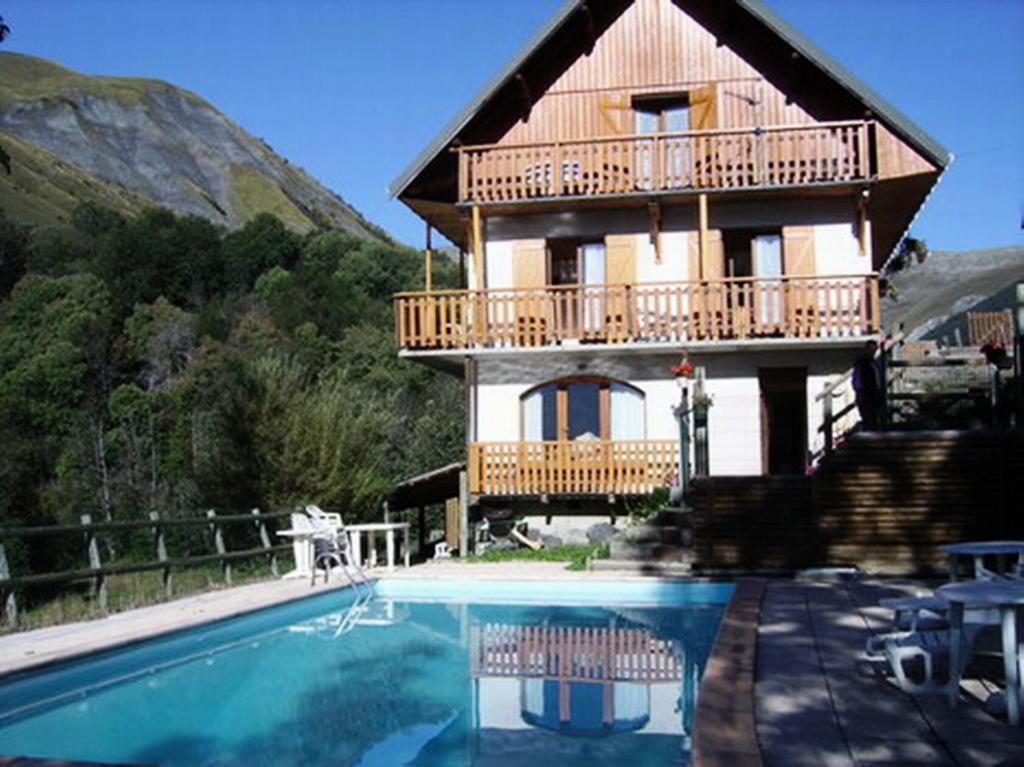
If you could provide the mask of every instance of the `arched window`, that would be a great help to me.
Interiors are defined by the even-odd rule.
[[[558,379],[535,387],[521,396],[521,437],[523,441],[559,441],[592,438],[620,440],[637,440],[645,438],[644,394],[637,388],[625,383],[601,377],[587,376]]]

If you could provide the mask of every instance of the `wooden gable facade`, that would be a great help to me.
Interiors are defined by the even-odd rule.
[[[945,165],[945,157],[911,124],[885,104],[837,77],[833,68],[812,59],[760,16],[756,0],[587,0],[567,4],[559,18],[436,143],[393,189],[414,210],[459,245],[466,245],[468,207],[482,200],[500,214],[512,211],[504,201],[546,203],[549,211],[567,203],[534,190],[561,178],[564,196],[582,205],[600,186],[637,206],[662,189],[629,178],[617,189],[615,177],[594,181],[586,171],[588,154],[565,154],[564,146],[596,146],[602,168],[621,168],[623,156],[637,165],[637,137],[646,131],[636,115],[651,115],[659,133],[694,133],[667,150],[690,156],[710,156],[713,146],[744,141],[767,141],[767,163],[782,169],[761,186],[789,194],[809,178],[801,152],[819,152],[831,170],[848,164],[852,170],[835,175],[845,187],[827,192],[864,196],[870,215],[876,266],[892,251]],[[517,199],[503,187],[489,197],[469,193],[483,187],[466,186],[474,162],[507,182],[511,174],[500,166],[501,157],[517,177],[511,184],[534,185]],[[718,192],[719,178],[688,180],[691,187],[664,201],[683,204],[703,188]],[[686,105],[682,124],[663,117],[674,105]],[[616,137],[632,140],[634,144],[614,144]]]

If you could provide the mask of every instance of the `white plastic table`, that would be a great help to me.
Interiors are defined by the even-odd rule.
[[[1020,723],[1020,663],[1021,649],[1017,632],[1017,616],[1024,608],[1024,583],[1005,580],[977,580],[948,584],[939,588],[936,593],[950,603],[950,682],[948,696],[950,706],[955,707],[958,701],[961,661],[964,607],[976,609],[997,608],[1000,612],[1008,720],[1014,727]]]
[[[971,542],[941,546],[940,550],[950,555],[949,568],[950,581],[957,582],[960,558],[971,558],[974,563],[974,577],[977,578],[988,572],[983,563],[983,557],[988,556],[999,556],[1000,566],[1005,572],[1006,566],[1006,557],[1016,555],[1020,561],[1024,561],[1024,541],[991,541],[987,542]]]
[[[296,568],[282,576],[282,579],[290,579],[309,578],[311,574],[313,554],[313,545],[314,531],[310,529],[289,529],[277,531],[278,536],[289,538],[293,540],[293,552]]]
[[[395,568],[395,533],[400,530],[403,534],[403,561],[406,568],[410,565],[409,533],[410,523],[369,523],[345,526],[345,530],[349,535],[353,556],[357,564],[362,565],[362,534],[366,532],[368,539],[368,560],[369,567],[373,568],[377,566],[377,556],[375,544],[375,533],[380,532],[386,533],[386,545],[387,571],[392,572]]]

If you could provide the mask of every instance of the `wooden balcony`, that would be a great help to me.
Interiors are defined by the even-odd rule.
[[[533,289],[502,289],[478,291],[444,291],[398,294],[395,299],[397,344],[404,350],[425,350],[544,347],[572,343],[678,343],[745,339],[812,338],[840,339],[876,334],[880,321],[878,283],[874,275],[863,276],[739,278],[702,282],[556,286]]]
[[[793,187],[866,181],[872,177],[870,121],[820,123],[812,126],[789,126],[589,138],[559,142],[459,147],[459,202],[471,204],[503,203],[540,199],[669,193],[673,192]]]
[[[472,443],[469,447],[469,478],[470,492],[477,495],[504,496],[576,495],[644,495],[669,484],[678,472],[678,443],[673,440],[576,440],[572,441]]]

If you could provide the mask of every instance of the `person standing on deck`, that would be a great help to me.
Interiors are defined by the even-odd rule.
[[[852,386],[854,390],[856,404],[861,417],[862,428],[866,430],[875,430],[879,428],[884,401],[884,385],[882,369],[877,357],[878,343],[874,340],[869,340],[865,345],[864,351],[854,364],[852,374]]]

